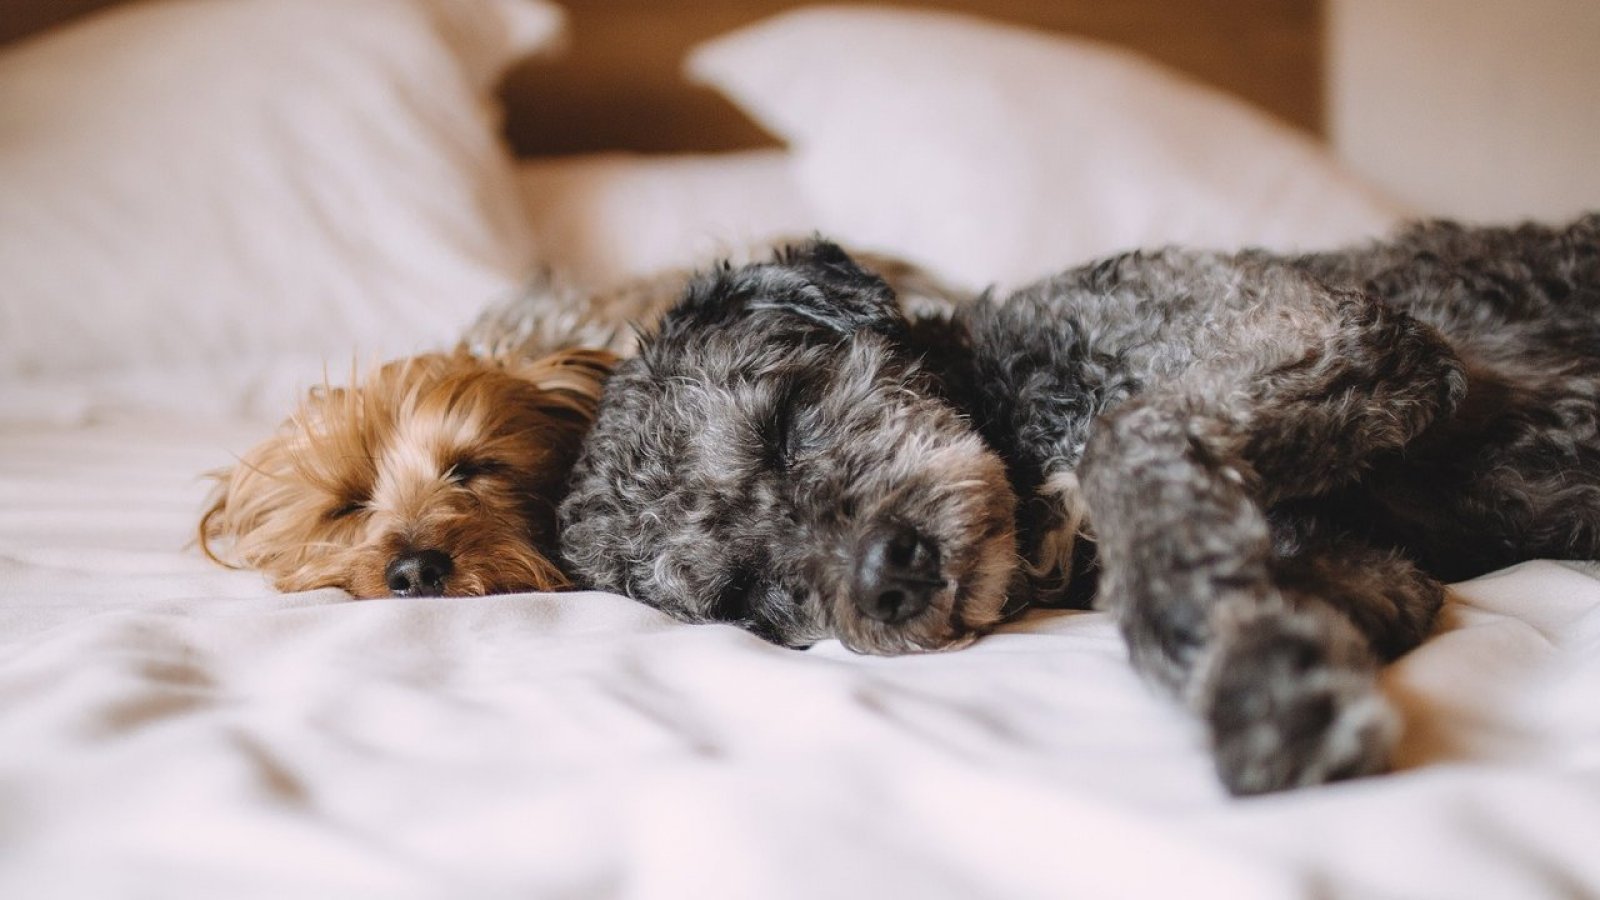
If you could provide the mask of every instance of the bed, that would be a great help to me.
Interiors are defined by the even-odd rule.
[[[519,160],[507,152],[504,85],[537,81],[540,63],[595,12],[527,0],[175,0],[123,5],[0,48],[0,571],[0,897],[1091,896],[1576,897],[1600,892],[1600,565],[1536,561],[1455,586],[1436,636],[1385,674],[1408,728],[1393,775],[1241,802],[1222,795],[1194,724],[1130,672],[1116,628],[1099,612],[1036,612],[961,652],[894,658],[856,657],[832,642],[789,652],[730,627],[682,625],[624,597],[590,592],[356,602],[336,590],[276,594],[259,574],[216,567],[192,545],[207,478],[271,430],[304,388],[376,360],[445,344],[486,304],[509,295],[540,266],[598,285],[812,229],[914,260],[967,287],[1011,284],[1120,246],[1168,242],[1314,248],[1382,233],[1407,211],[1343,171],[1304,129],[1317,115],[1291,103],[1273,114],[1131,51],[1054,32],[917,9],[828,7],[710,22],[741,27],[693,42],[685,67],[696,88],[749,120],[701,145],[605,153],[570,135],[547,146],[586,152]],[[512,116],[524,148],[564,123],[525,110]]]

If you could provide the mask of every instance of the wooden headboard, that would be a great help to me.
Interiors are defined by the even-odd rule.
[[[531,156],[609,150],[653,152],[710,151],[769,145],[777,142],[713,92],[686,84],[678,73],[685,50],[702,40],[804,2],[790,0],[557,0],[570,16],[570,50],[560,59],[530,61],[509,74],[504,86],[509,141],[520,155]],[[1098,39],[1137,50],[1247,100],[1312,133],[1324,131],[1324,0],[880,0],[881,4],[946,9]],[[0,42],[12,39],[121,0],[0,0]]]

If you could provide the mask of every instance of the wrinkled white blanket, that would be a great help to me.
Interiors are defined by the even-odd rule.
[[[1040,613],[959,653],[888,659],[857,657],[828,642],[806,653],[776,649],[730,627],[680,625],[619,596],[580,594],[353,602],[332,591],[277,596],[256,574],[218,570],[187,545],[207,485],[197,476],[265,433],[265,424],[144,417],[87,424],[6,424],[0,431],[0,897],[475,897],[623,895],[690,897],[890,896],[1561,897],[1600,894],[1600,570],[1534,562],[1459,586],[1439,636],[1392,668],[1387,684],[1410,718],[1398,774],[1248,802],[1225,799],[1213,781],[1197,729],[1129,672],[1117,632],[1102,614]]]

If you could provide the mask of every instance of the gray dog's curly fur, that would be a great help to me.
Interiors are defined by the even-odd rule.
[[[1441,583],[1534,557],[1600,557],[1600,215],[1560,228],[1415,225],[1388,242],[1302,257],[1167,250],[1114,256],[946,315],[907,319],[883,281],[826,241],[797,246],[768,262],[703,273],[611,381],[561,512],[565,560],[587,584],[626,593],[691,621],[733,621],[786,646],[836,637],[860,652],[885,653],[958,647],[1025,605],[1095,601],[1116,616],[1137,668],[1190,706],[1206,723],[1223,783],[1239,794],[1317,783],[1382,770],[1396,734],[1394,714],[1376,689],[1376,668],[1425,638],[1445,595]]]

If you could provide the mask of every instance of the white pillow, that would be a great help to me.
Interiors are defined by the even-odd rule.
[[[780,238],[808,235],[817,224],[795,181],[792,159],[783,150],[756,150],[716,154],[651,156],[614,153],[523,161],[519,173],[525,204],[540,251],[567,276],[590,285],[607,285],[669,269],[695,267],[720,257],[739,257],[751,247],[767,245]]]
[[[513,289],[532,267],[533,249],[491,103],[496,77],[507,64],[560,36],[560,9],[530,0],[177,0],[120,7],[0,52],[0,372],[0,376],[83,371],[120,365],[215,360],[291,352],[349,360],[353,351],[380,356],[447,342],[487,303]]]
[[[1223,247],[1254,243],[1280,248],[1321,246],[1381,232],[1394,224],[1400,209],[1340,170],[1310,139],[1239,101],[1122,50],[951,14],[869,8],[819,7],[783,14],[700,46],[688,61],[691,76],[718,89],[792,146],[800,183],[825,232],[852,244],[902,254],[969,286],[1027,280],[1093,256],[1137,246],[1176,242]]]

